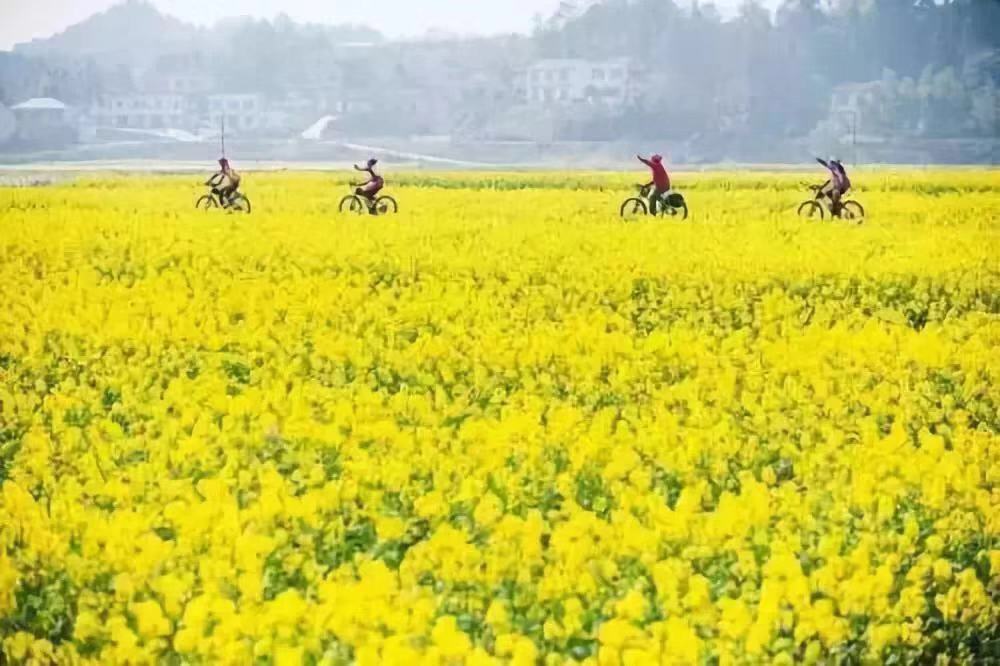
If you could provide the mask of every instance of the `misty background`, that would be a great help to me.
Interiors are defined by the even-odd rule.
[[[603,166],[630,161],[637,150],[663,152],[673,164],[803,163],[816,154],[835,155],[853,163],[997,163],[1000,147],[1000,0],[784,0],[707,3],[664,0],[518,0],[489,4],[443,0],[348,4],[300,0],[281,3],[287,13],[276,14],[273,0],[207,4],[186,0],[50,1],[21,6],[3,1],[0,17],[0,67],[0,161],[127,159],[211,160],[217,157],[223,124],[228,152],[237,160],[347,161],[372,152],[390,161],[453,166],[559,164]]]

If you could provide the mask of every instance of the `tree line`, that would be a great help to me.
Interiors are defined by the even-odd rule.
[[[894,135],[940,137],[997,136],[997,88],[1000,80],[1000,0],[838,0],[826,5],[817,0],[786,0],[773,15],[755,2],[745,2],[736,16],[724,21],[714,6],[697,2],[685,7],[668,0],[607,0],[582,8],[565,1],[561,12],[540,26],[533,40],[539,53],[549,57],[597,58],[628,55],[644,66],[643,93],[621,125],[641,134],[682,137],[719,130],[761,139],[803,135],[839,120],[829,117],[834,89],[847,84],[869,83],[856,97],[859,118],[843,119],[857,130]]]

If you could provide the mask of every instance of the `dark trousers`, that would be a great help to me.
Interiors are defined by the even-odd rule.
[[[650,215],[656,215],[658,203],[661,201],[661,197],[669,190],[665,188],[654,187],[649,198],[649,211]]]

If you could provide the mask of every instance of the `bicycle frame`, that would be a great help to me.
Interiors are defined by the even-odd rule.
[[[832,194],[824,192],[820,186],[816,192],[816,200],[820,202],[832,216],[839,217],[843,208],[843,201],[838,202],[840,209],[835,211],[835,203],[832,197]]]
[[[209,195],[214,199],[216,203],[220,208],[225,209],[231,206],[231,202],[224,201],[221,193],[217,187],[214,186],[210,188]],[[239,195],[239,191],[233,193],[233,197]]]
[[[666,192],[658,196],[657,201],[659,210],[672,210],[676,208],[667,201],[667,192]],[[640,198],[647,201],[650,198],[653,187],[644,185],[639,187],[638,193]],[[668,190],[669,192],[673,190]]]

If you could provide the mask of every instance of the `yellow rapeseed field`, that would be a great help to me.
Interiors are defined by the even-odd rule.
[[[996,171],[858,171],[851,175],[869,215],[864,224],[801,222],[793,212],[813,174],[675,174],[692,210],[689,221],[618,219],[617,205],[646,174],[406,174],[389,180],[402,211],[393,218],[335,214],[344,181],[311,174],[250,174],[244,181],[253,215],[195,212],[196,177],[95,178],[44,188],[0,188],[0,664],[520,664],[967,663],[1000,660],[1000,174]]]

